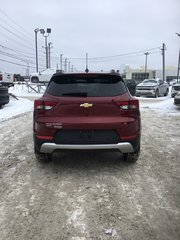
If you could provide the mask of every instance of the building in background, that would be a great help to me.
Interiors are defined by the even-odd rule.
[[[128,79],[132,79],[136,81],[138,83],[142,82],[145,79],[153,79],[158,78],[163,79],[163,72],[162,70],[158,70],[150,69],[146,70],[146,73],[144,66],[139,68],[140,69],[133,69],[128,66],[126,66],[126,68],[121,73],[123,78]],[[174,67],[166,67],[165,74],[166,78],[165,78],[167,82],[171,81],[172,79],[176,79],[177,77],[177,69]]]

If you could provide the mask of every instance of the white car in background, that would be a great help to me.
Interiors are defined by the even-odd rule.
[[[141,96],[145,96],[154,97],[156,98],[160,96],[167,96],[169,91],[169,85],[161,79],[146,79],[136,86],[136,95],[137,97]]]
[[[14,80],[14,74],[13,73],[5,72],[1,72],[0,70],[0,86],[4,86],[9,87],[15,85],[13,84]]]
[[[180,90],[180,82],[177,82],[173,84],[171,90],[171,97],[175,97],[176,95]]]
[[[30,82],[34,83],[45,82],[49,82],[49,81],[53,74],[57,72],[57,69],[51,68],[47,68],[49,69],[46,69],[40,72],[32,73],[30,76]]]

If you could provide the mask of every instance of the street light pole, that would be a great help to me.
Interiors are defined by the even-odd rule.
[[[41,30],[38,28],[34,30],[35,34],[35,44],[36,58],[36,72],[38,72],[38,52],[37,39],[37,33]]]
[[[163,82],[165,82],[165,54],[166,46],[164,42],[161,50],[162,50],[162,57],[163,59],[162,58],[163,62]]]

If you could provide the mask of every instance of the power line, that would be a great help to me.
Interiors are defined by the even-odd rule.
[[[28,39],[27,37],[23,32],[18,30],[18,29],[15,28],[6,21],[0,17],[0,20],[6,24],[6,25],[14,30],[20,34],[21,35],[16,34],[18,37],[19,38],[23,39],[24,42],[24,39],[27,43],[27,41],[31,42],[31,45],[33,41],[31,38],[30,40],[28,36]],[[8,31],[10,31],[9,28]],[[4,25],[3,27],[5,28]],[[25,36],[22,36],[23,35]]]
[[[22,58],[16,55],[8,53],[1,51],[0,50],[0,54],[8,57],[22,61],[28,63],[30,63],[34,65],[36,64],[31,60]],[[41,65],[39,66],[43,67],[45,66]]]
[[[0,47],[1,47],[5,50],[11,51],[15,52],[20,53],[24,56],[26,56],[30,58],[35,58],[35,55],[30,53],[25,52],[18,50],[13,49],[5,46],[4,45],[0,45]],[[44,55],[38,55],[42,58],[43,57],[44,59]]]
[[[30,33],[24,28],[20,25],[6,13],[1,9],[0,10],[0,11],[3,15],[7,17],[7,19],[5,20],[1,18],[3,17],[0,17],[0,20],[4,22],[6,25],[10,27],[17,32],[21,34],[20,35],[16,33],[15,33],[8,28],[1,24],[1,28],[2,27],[7,31],[14,35],[18,38],[22,40],[24,41],[22,42],[27,42],[28,40],[29,44],[31,41],[31,45],[35,45],[32,43],[34,42],[34,38],[32,37],[32,33]],[[39,42],[43,45],[43,41],[40,39],[39,38]],[[14,24],[10,24],[7,20],[13,23]],[[33,48],[28,47],[29,49],[34,50]],[[13,25],[17,25],[14,27]],[[25,44],[22,45],[25,46]],[[20,29],[22,30],[19,30]],[[16,42],[17,44],[17,41]],[[26,46],[27,48],[27,45]]]
[[[24,62],[29,62],[30,63],[31,61],[32,64],[36,64],[35,63],[28,59],[24,59],[16,55],[15,55],[1,51],[0,50],[0,54],[8,57],[14,58],[18,60],[20,60]]]
[[[155,47],[157,48],[152,48],[144,50],[137,51],[126,53],[114,55],[108,56],[93,57],[88,58],[89,60],[92,59],[92,60],[95,59],[93,60],[98,59],[113,58],[116,58],[124,56],[137,54],[139,53],[143,53],[144,55],[144,52],[148,51],[152,51],[158,49],[160,49],[160,47]],[[84,60],[85,58],[86,57],[80,58],[81,57],[77,58],[67,58],[69,59],[80,60]]]
[[[32,48],[31,48],[24,44],[12,38],[1,32],[1,35],[4,35],[6,38],[7,39],[11,40],[12,42],[17,44],[23,47],[27,48],[31,50],[35,50]]]
[[[141,54],[125,55],[119,56],[117,59],[117,57],[113,59],[112,58],[110,59],[106,58],[108,59],[98,59],[88,58],[89,62],[91,63],[106,62],[115,61],[119,61],[119,58],[123,58],[122,57],[126,58],[139,57],[144,55],[144,53],[141,53]],[[78,60],[83,62],[84,60],[85,62],[85,58],[80,58],[82,59],[73,59],[74,61]],[[160,53],[160,49],[159,51],[151,52],[149,53],[151,54],[155,54]],[[70,59],[72,58],[67,58]]]
[[[31,35],[26,29],[21,26],[14,20],[6,13],[1,9],[0,8],[0,12],[8,18],[8,20],[12,20],[10,21],[12,22],[22,30],[23,30],[24,35],[26,33],[28,38],[32,38],[30,39],[34,40],[31,36]]]
[[[15,36],[19,39],[24,42],[27,40],[19,36],[15,33],[10,30],[2,25],[1,23],[0,25],[1,27],[10,33]],[[33,48],[28,47],[29,49],[34,50]],[[25,44],[24,45],[25,47]],[[26,44],[26,46],[27,46],[27,45]]]
[[[27,65],[22,64],[13,62],[3,59],[0,58],[0,61],[10,63],[15,65],[27,67]],[[35,68],[36,67],[30,66],[31,68]]]

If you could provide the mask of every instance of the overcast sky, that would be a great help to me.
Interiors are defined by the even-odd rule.
[[[90,70],[102,70],[119,69],[122,65],[126,64],[133,68],[139,68],[145,64],[145,57],[144,52],[149,52],[148,59],[148,67],[158,69],[162,68],[162,58],[161,51],[162,43],[166,43],[166,66],[177,66],[178,57],[178,53],[180,45],[180,39],[174,32],[180,33],[180,0],[77,0],[33,0],[29,1],[19,0],[1,0],[0,11],[0,71],[9,71],[19,73],[25,73],[26,62],[30,62],[30,72],[35,72],[35,56],[34,29],[39,28],[51,28],[52,30],[47,41],[52,42],[51,57],[51,66],[56,67],[60,62],[60,53],[79,71],[85,69],[85,58],[86,52],[88,53]],[[45,43],[45,38],[38,32],[38,40],[39,62],[41,68],[45,67],[45,51],[42,47]],[[15,65],[7,62],[3,62],[4,60],[25,66]],[[15,59],[22,58],[22,60]]]

